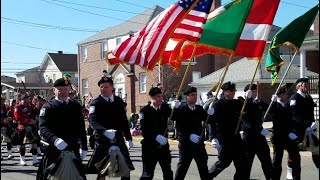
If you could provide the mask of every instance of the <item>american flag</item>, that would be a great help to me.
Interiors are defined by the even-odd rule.
[[[151,21],[142,29],[117,46],[115,49],[108,53],[107,57],[110,64],[123,63],[136,64],[140,66],[151,70],[158,61],[160,56],[166,45],[169,38],[176,34],[175,31],[177,27],[181,27],[180,24],[188,15],[189,11],[193,9],[197,5],[201,2],[202,3],[213,0],[181,0],[166,9],[157,16]],[[185,22],[186,24],[189,22]],[[183,26],[186,27],[187,25]]]
[[[186,40],[193,42],[197,42],[200,38],[203,30],[203,27],[208,17],[213,0],[200,0],[196,5],[194,9],[192,9],[175,30],[171,38],[168,42],[165,50],[161,57],[162,59],[162,64],[166,64],[170,62],[169,61],[170,57],[178,56],[180,48]]]

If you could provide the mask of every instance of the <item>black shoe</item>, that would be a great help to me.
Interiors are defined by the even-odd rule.
[[[40,163],[41,162],[37,162],[32,164],[34,165],[32,166],[39,167]]]

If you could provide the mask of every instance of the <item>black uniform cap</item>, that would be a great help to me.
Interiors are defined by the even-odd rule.
[[[189,95],[190,93],[197,92],[197,88],[193,87],[189,87],[184,91],[184,95]]]
[[[257,90],[257,85],[256,84],[252,84],[251,90]],[[250,84],[249,84],[244,88],[244,92],[248,91],[250,86]]]
[[[222,90],[235,90],[235,84],[230,82],[229,80],[228,82],[224,83],[221,87]]]
[[[300,83],[301,82],[308,83],[308,80],[310,79],[306,78],[299,78],[298,80],[297,78],[296,84]]]
[[[152,87],[149,91],[149,95],[152,96],[154,96],[158,94],[162,94],[162,92],[160,88],[158,87]]]
[[[61,78],[57,79],[54,83],[54,87],[65,86],[70,86],[70,81],[65,78]]]
[[[100,86],[100,84],[105,83],[111,83],[109,84],[113,85],[113,81],[111,77],[101,77],[101,78],[98,82],[98,86]]]

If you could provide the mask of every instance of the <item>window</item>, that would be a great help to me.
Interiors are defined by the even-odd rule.
[[[56,74],[53,74],[53,78],[52,79],[54,83],[56,80]]]
[[[192,81],[195,81],[201,78],[201,72],[199,71],[193,71],[192,74]]]
[[[105,59],[107,51],[108,51],[108,44],[109,43],[105,42],[103,43],[102,44],[102,57],[101,55],[102,59]]]
[[[88,86],[88,80],[86,79],[82,79],[82,92],[83,96],[87,96],[89,94],[88,91],[89,87]]]
[[[145,93],[146,91],[146,73],[140,73],[139,76],[140,89],[140,93]]]
[[[116,45],[120,44],[121,42],[121,38],[116,38]]]
[[[82,62],[85,62],[87,59],[87,47],[81,47],[82,53]]]

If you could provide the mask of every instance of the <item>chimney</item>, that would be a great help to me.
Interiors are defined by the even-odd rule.
[[[63,51],[58,51],[58,54],[63,54]]]

